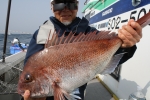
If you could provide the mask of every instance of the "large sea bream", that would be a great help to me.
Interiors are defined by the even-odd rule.
[[[98,32],[93,32],[86,35],[84,33],[80,33],[78,36],[74,36],[73,32],[72,34],[71,32],[69,36],[65,37],[58,38],[58,36],[52,36],[54,37],[50,40],[56,40],[54,41],[50,41],[51,46],[47,47],[43,50],[31,56],[25,65],[18,84],[18,92],[20,93],[24,93],[24,90],[30,90],[31,92],[31,96],[36,97],[51,96],[56,94],[60,94],[56,96],[60,96],[64,94],[66,95],[78,87],[86,83],[92,79],[96,74],[100,73],[104,73],[108,70],[109,73],[112,72],[117,65],[123,54],[116,55],[114,56],[115,53],[121,45],[121,40],[117,37],[115,33],[107,34],[110,32],[108,31]]]
[[[120,47],[122,43],[122,42],[115,33],[112,32],[111,35],[108,31],[96,32],[96,31],[85,35],[83,32],[76,36],[75,37],[73,33],[68,34],[70,35],[66,37],[63,36],[59,38],[55,33],[52,38],[47,44],[44,50],[41,51],[31,56],[28,60],[24,67],[23,71],[20,76],[20,78],[18,84],[18,92],[19,94],[23,94],[25,90],[30,90],[32,98],[33,97],[40,97],[53,96],[54,94],[54,100],[65,100],[64,95],[69,100],[73,100],[72,96],[70,94],[73,90],[88,82],[92,79],[93,79],[95,75],[99,73],[102,74],[108,74],[112,72],[118,64],[123,55],[123,53],[114,55],[116,54],[115,53]],[[145,27],[145,23],[149,24],[150,20],[147,21],[147,22],[140,19],[139,23],[144,25]],[[146,19],[150,19],[150,14],[149,12],[149,17]]]

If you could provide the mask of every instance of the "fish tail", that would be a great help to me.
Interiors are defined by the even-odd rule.
[[[137,23],[139,23],[142,27],[143,28],[149,24],[150,24],[150,12],[148,13],[139,19],[138,18]]]

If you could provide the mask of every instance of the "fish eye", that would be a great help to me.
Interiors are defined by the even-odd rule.
[[[27,82],[31,82],[32,80],[32,78],[30,74],[26,74],[25,77],[25,81]]]

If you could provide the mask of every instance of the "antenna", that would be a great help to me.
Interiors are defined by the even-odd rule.
[[[6,22],[5,34],[4,41],[3,53],[2,58],[3,59],[2,62],[5,62],[6,50],[7,39],[8,33],[9,20],[10,14],[11,4],[11,0],[9,0],[8,5],[7,17]]]

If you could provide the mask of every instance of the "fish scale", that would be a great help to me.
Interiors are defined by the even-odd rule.
[[[48,81],[58,82],[60,87],[68,92],[70,92],[74,89],[83,84],[84,84],[93,78],[99,71],[99,65],[104,65],[104,66],[108,65],[106,61],[110,62],[111,57],[116,51],[119,47],[120,47],[121,43],[120,39],[116,37],[117,38],[101,40],[97,40],[83,41],[79,42],[80,40],[78,42],[59,44],[61,45],[56,45],[46,48],[42,51],[32,56],[32,57],[28,59],[33,61],[31,61],[27,62],[24,68],[24,70],[26,70],[25,74],[31,73],[30,72],[31,68],[35,68],[32,70],[37,70],[35,71],[39,73],[36,73],[34,77],[36,77],[40,78],[40,74],[45,73],[43,74],[48,74],[50,78],[52,79]],[[37,62],[39,63],[35,64],[34,60],[37,61],[44,60],[41,62]],[[109,51],[110,53],[108,54],[105,52]],[[110,52],[109,48],[113,50]],[[104,64],[99,63],[102,61]],[[82,73],[85,71],[86,73],[87,74]],[[48,72],[47,70],[49,69],[50,71]],[[70,84],[72,83],[77,83],[75,84]],[[20,81],[24,81],[23,79]],[[32,93],[33,93],[32,89],[31,92]],[[113,46],[114,50],[112,48]],[[101,57],[99,56],[100,54],[101,56]],[[35,73],[31,74],[34,75],[34,74]],[[114,46],[116,45],[117,47]],[[104,60],[103,58],[104,55]],[[33,66],[35,65],[36,67]],[[25,67],[28,66],[30,67]],[[41,81],[36,81],[39,82]],[[86,80],[85,78],[86,76]]]
[[[38,97],[53,96],[54,94],[54,99],[57,100],[65,100],[64,96],[69,100],[73,100],[71,96],[69,94],[76,88],[90,81],[95,75],[99,73],[102,74],[108,74],[112,72],[118,64],[123,55],[123,53],[115,55],[114,55],[116,51],[121,47],[122,42],[113,31],[111,34],[110,31],[103,31],[101,32],[92,32],[88,34],[81,33],[75,37],[73,33],[68,34],[70,35],[66,37],[65,36],[59,37],[55,34],[53,35],[51,40],[46,43],[48,43],[45,49],[31,56],[24,67],[24,69],[20,76],[20,78],[18,84],[18,92],[19,94],[23,94],[25,90],[30,90],[32,98],[33,97]],[[150,13],[149,13],[137,21],[143,27],[148,24],[150,23]]]

